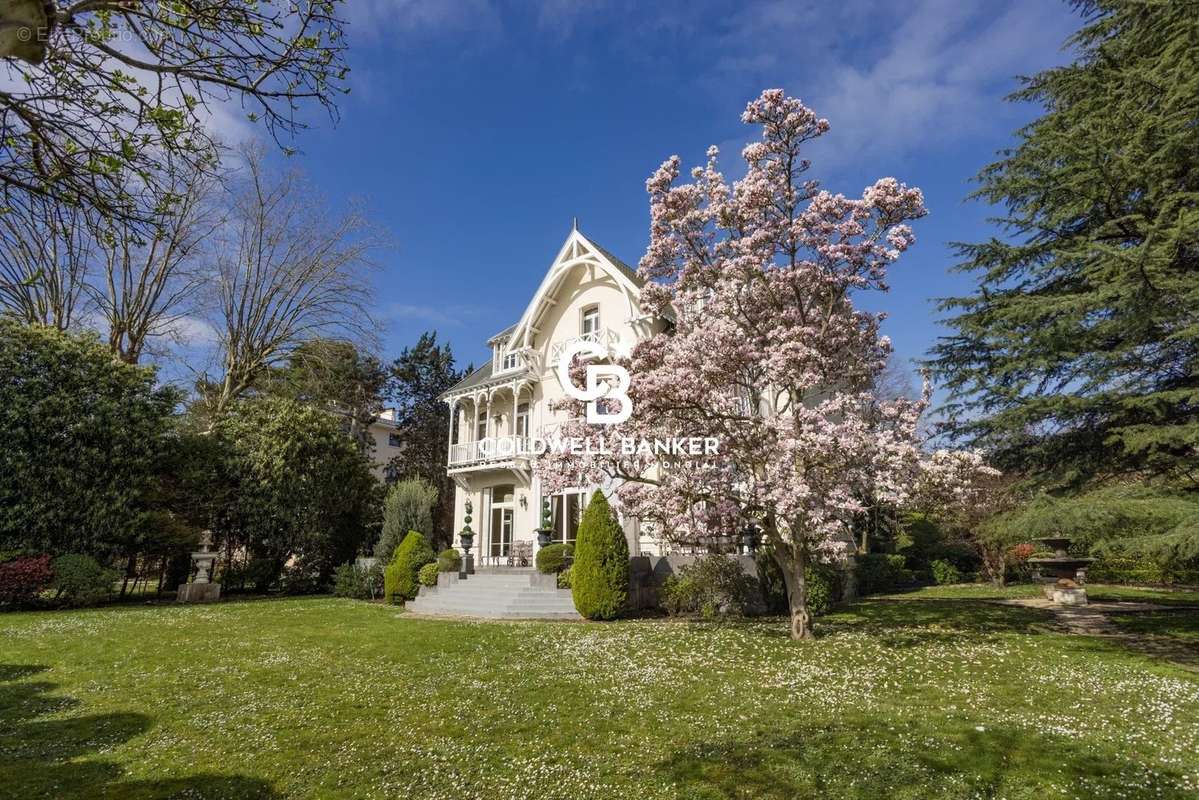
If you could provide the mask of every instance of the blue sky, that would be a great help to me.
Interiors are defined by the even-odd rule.
[[[1033,111],[1001,102],[1017,76],[1063,61],[1062,42],[1079,24],[1066,5],[1052,0],[927,2],[645,2],[561,0],[506,4],[487,0],[350,0],[352,89],[336,126],[321,118],[299,139],[298,163],[333,200],[363,198],[397,244],[379,257],[379,312],[385,327],[382,355],[391,357],[429,328],[451,342],[462,364],[485,357],[485,338],[517,319],[577,215],[583,232],[635,266],[646,246],[649,216],[643,181],[663,159],[677,152],[688,166],[700,162],[709,143],[721,146],[726,172],[735,174],[740,146],[754,133],[738,121],[746,102],[767,87],[782,87],[831,121],[832,131],[812,148],[813,172],[829,189],[855,195],[877,177],[890,175],[924,190],[931,215],[916,226],[918,244],[894,269],[892,293],[866,303],[891,315],[884,327],[903,358],[921,357],[939,333],[931,298],[968,291],[969,279],[946,272],[954,261],[947,242],[989,235],[985,206],[964,202],[970,179]]]

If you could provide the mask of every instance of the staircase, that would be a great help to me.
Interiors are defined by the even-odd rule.
[[[557,575],[543,575],[532,569],[493,567],[480,567],[475,573],[461,579],[457,573],[440,573],[437,587],[422,587],[416,599],[407,603],[406,607],[412,612],[429,615],[459,616],[501,619],[544,619],[577,620],[582,618],[575,609],[570,590],[556,588]]]

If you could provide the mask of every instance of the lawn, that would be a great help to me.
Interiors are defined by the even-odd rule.
[[[1049,612],[930,592],[866,601],[819,620],[819,641],[797,645],[786,639],[780,619],[722,625],[649,620],[610,624],[449,622],[413,618],[381,605],[321,598],[236,602],[206,607],[131,607],[0,616],[0,796],[18,798],[296,797],[301,798],[974,798],[1194,798],[1199,790],[1199,675],[1108,640],[1056,633]]]

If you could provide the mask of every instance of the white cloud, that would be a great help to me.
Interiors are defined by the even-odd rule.
[[[461,325],[466,317],[478,317],[485,311],[481,308],[463,305],[457,306],[438,306],[414,304],[394,303],[387,306],[385,310],[385,317],[395,320],[403,319],[423,321],[441,325]]]
[[[910,6],[854,4],[824,13],[818,18],[800,12],[787,17],[775,3],[753,8],[725,42],[729,51],[718,65],[730,77],[766,76],[801,98],[832,124],[832,133],[812,148],[822,166],[837,166],[857,160],[867,150],[873,156],[902,156],[930,144],[943,145],[998,124],[1007,128],[998,99],[1013,88],[1016,74],[1028,74],[1061,61],[1060,45],[1078,21],[1067,9],[1038,0],[1018,0],[996,15],[996,5],[947,0],[926,0]]]

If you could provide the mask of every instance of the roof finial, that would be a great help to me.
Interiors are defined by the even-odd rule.
[[[576,216],[572,218],[572,231],[577,233],[578,229],[578,217]]]

